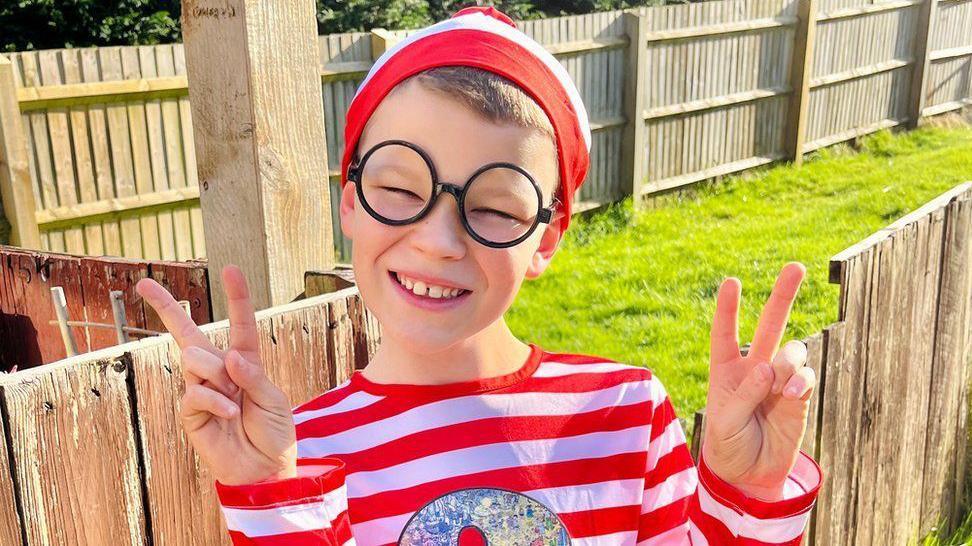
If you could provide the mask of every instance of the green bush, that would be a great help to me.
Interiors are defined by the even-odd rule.
[[[0,0],[0,51],[16,51],[73,47],[167,43],[181,41],[180,0]],[[516,19],[527,19],[619,9],[639,5],[664,3],[664,0],[503,0],[491,1],[445,0],[317,0],[318,34],[365,31],[378,27],[393,29],[421,27],[446,18],[459,9],[469,5],[493,5]]]

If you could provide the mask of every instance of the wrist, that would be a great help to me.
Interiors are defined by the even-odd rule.
[[[764,501],[771,502],[779,501],[784,499],[784,488],[785,482],[781,483],[777,486],[761,486],[749,484],[738,483],[734,483],[724,480],[725,481],[749,497]]]

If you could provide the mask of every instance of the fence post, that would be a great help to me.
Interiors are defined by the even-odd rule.
[[[35,249],[41,249],[39,230],[35,215],[35,201],[29,169],[28,149],[17,95],[17,86],[14,78],[13,65],[6,56],[0,54],[0,198],[3,202],[4,214],[12,226],[11,243],[18,246]]]
[[[646,178],[645,160],[645,86],[647,74],[647,41],[648,23],[647,14],[643,9],[625,11],[623,16],[626,34],[629,40],[624,89],[624,113],[626,120],[622,145],[622,190],[631,195],[634,209],[642,207],[642,189]]]
[[[798,18],[795,31],[793,54],[791,64],[790,93],[784,137],[784,152],[792,161],[794,165],[801,165],[803,158],[804,143],[806,134],[806,121],[808,110],[810,84],[814,51],[814,42],[816,27],[816,8],[817,0],[800,0]]]
[[[247,278],[256,309],[287,303],[302,293],[304,271],[333,268],[334,254],[321,75],[314,3],[309,0],[293,2],[251,2],[243,0],[199,0],[183,3],[182,18],[201,204],[211,277],[218,286],[223,265],[237,263]],[[212,289],[214,319],[226,318],[226,301],[222,288]]]
[[[925,82],[928,71],[930,50],[929,43],[932,36],[932,30],[937,9],[937,0],[925,0],[920,6],[916,25],[914,60],[909,98],[907,127],[912,129],[917,127],[920,120],[925,103]]]
[[[399,36],[395,33],[386,29],[380,28],[373,28],[371,32],[372,59],[376,60],[389,49],[400,41]]]

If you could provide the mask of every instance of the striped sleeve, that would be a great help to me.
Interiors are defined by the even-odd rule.
[[[670,400],[660,382],[652,376],[652,397],[654,402],[637,546],[702,546],[797,545],[801,542],[822,478],[821,472],[814,460],[802,452],[786,483],[783,501],[769,502],[750,497],[717,476],[701,461],[697,468],[686,445],[685,437]]]
[[[354,546],[348,513],[344,462],[335,458],[316,459],[301,459],[297,477],[288,479],[237,486],[229,486],[216,482],[216,488],[228,530],[234,546]]]

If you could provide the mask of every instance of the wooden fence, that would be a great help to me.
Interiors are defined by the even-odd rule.
[[[113,311],[109,296],[112,291],[121,291],[128,326],[153,331],[165,331],[161,321],[151,307],[144,304],[133,288],[140,279],[150,277],[164,285],[177,299],[189,301],[191,317],[198,323],[209,323],[212,319],[206,262],[146,262],[119,258],[87,257],[26,250],[13,247],[0,246],[0,341],[0,371],[8,371],[14,366],[24,369],[62,359],[67,356],[55,318],[50,289],[56,286],[63,287],[69,318],[73,321],[113,325]],[[76,326],[71,329],[79,354],[116,345],[118,341],[114,330],[89,326]]]
[[[831,281],[840,283],[839,322],[808,338],[809,363],[818,373],[820,386],[814,400],[805,447],[826,471],[808,543],[819,546],[904,544],[931,528],[941,517],[956,518],[965,483],[969,370],[972,360],[972,183],[963,184],[831,259]],[[177,419],[182,384],[178,349],[168,334],[95,352],[45,366],[0,377],[0,505],[18,510],[0,510],[0,544],[31,546],[69,544],[80,546],[110,544],[185,546],[228,544],[210,477],[191,451]],[[373,355],[379,338],[378,326],[353,287],[258,312],[261,353],[272,378],[296,404],[342,382]],[[203,330],[220,347],[227,345],[227,322],[204,325]]]
[[[944,522],[945,533],[960,522],[967,466],[969,374],[972,363],[972,183],[964,183],[830,259],[830,282],[840,284],[839,321],[805,340],[809,348],[808,365],[816,370],[820,385],[814,397],[804,449],[818,460],[825,473],[808,544],[823,546],[909,545]],[[697,451],[704,422],[704,410],[696,415],[693,448]]]
[[[556,55],[576,82],[591,117],[593,135],[591,172],[578,197],[578,211],[615,201],[627,195],[652,193],[784,159],[800,160],[805,152],[886,127],[916,124],[921,117],[957,109],[972,102],[972,2],[965,0],[721,0],[692,4],[655,7],[520,22],[516,25]],[[0,184],[6,214],[14,228],[15,244],[90,255],[106,254],[149,259],[183,260],[206,255],[182,45],[171,45],[95,48],[13,53],[0,61]],[[319,44],[331,190],[337,192],[343,144],[344,114],[357,87],[376,58],[410,31],[379,31],[320,36]],[[349,243],[340,236],[336,199],[330,200],[338,254],[347,259]]]
[[[183,383],[178,349],[168,334],[118,346],[0,377],[0,408],[4,441],[0,445],[0,543],[6,546],[144,544],[209,546],[229,543],[220,518],[211,478],[191,450],[177,417]],[[309,399],[345,380],[354,368],[364,366],[376,347],[378,329],[353,288],[257,312],[262,357],[272,380],[284,390],[295,404]],[[203,330],[219,348],[228,343],[228,323],[224,321],[203,326]]]

